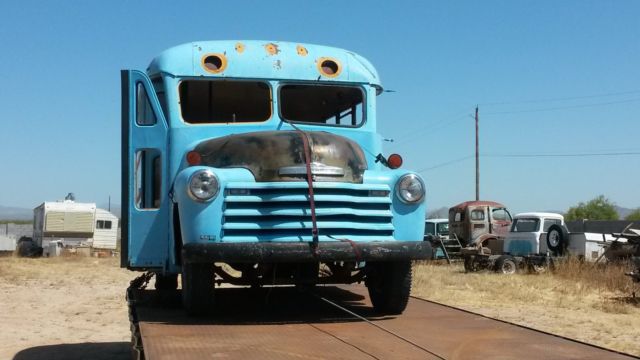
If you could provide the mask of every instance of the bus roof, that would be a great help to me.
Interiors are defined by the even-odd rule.
[[[383,90],[376,70],[366,59],[352,52],[334,47],[288,42],[248,40],[226,40],[224,41],[202,41],[183,44],[165,50],[152,61],[147,70],[150,76],[161,73],[179,77],[198,76],[216,77],[299,80],[330,82],[363,83],[370,84],[378,89],[378,94]],[[219,56],[222,61],[214,71],[207,70],[204,65],[205,60],[210,55]],[[333,60],[338,64],[336,72],[328,76],[323,72],[320,65],[326,60]]]

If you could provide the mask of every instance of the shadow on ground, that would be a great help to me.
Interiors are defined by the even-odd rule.
[[[13,360],[82,360],[86,359],[105,360],[111,359],[116,360],[131,359],[131,350],[130,343],[126,342],[108,342],[106,343],[88,343],[66,344],[39,346],[23,350],[19,352],[14,356]]]
[[[195,317],[186,316],[181,306],[180,293],[164,294],[147,290],[138,291],[134,296],[137,304],[137,316],[139,321],[170,324],[193,325],[266,325],[273,324],[353,322],[362,320],[331,305],[321,299],[326,298],[367,318],[386,319],[375,313],[363,294],[332,286],[319,286],[305,291],[294,287],[282,287],[253,289],[245,288],[224,288],[216,290],[214,311],[210,315]]]

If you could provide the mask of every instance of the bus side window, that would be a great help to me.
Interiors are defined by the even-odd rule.
[[[146,91],[142,83],[137,83],[136,88],[136,124],[143,126],[150,126],[156,124],[157,119],[150,102]]]
[[[156,209],[160,207],[161,195],[161,159],[159,151],[151,149],[137,150],[135,157],[135,167],[134,188],[135,204],[138,209]]]
[[[152,79],[151,78],[152,84],[153,86],[160,105],[161,109],[165,116],[165,119],[167,119],[167,105],[165,91],[164,82],[162,77],[156,77]]]

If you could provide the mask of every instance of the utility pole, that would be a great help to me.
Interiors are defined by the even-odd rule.
[[[476,174],[475,183],[476,197],[476,201],[480,201],[479,194],[479,179],[480,175],[479,170],[479,123],[478,106],[476,106],[475,111],[475,164]]]
[[[108,199],[108,210],[110,213],[111,209],[111,198],[109,194]]]

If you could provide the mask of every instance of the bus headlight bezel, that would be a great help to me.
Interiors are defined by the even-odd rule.
[[[418,175],[411,173],[403,175],[399,178],[396,184],[396,193],[399,199],[404,203],[413,205],[421,203],[424,199],[426,194],[426,190],[424,182]]]
[[[220,188],[220,183],[218,177],[211,170],[205,169],[195,171],[189,178],[187,194],[194,200],[201,202],[207,202],[212,200],[218,195]]]

